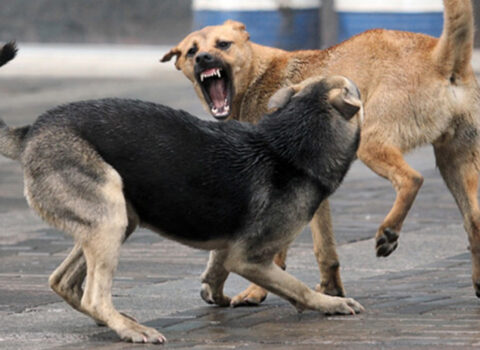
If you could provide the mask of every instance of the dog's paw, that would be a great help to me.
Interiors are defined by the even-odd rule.
[[[252,284],[245,290],[232,298],[230,305],[233,307],[244,306],[257,306],[263,302],[266,298],[268,293],[266,290],[256,285]]]
[[[166,337],[155,329],[138,324],[134,327],[128,328],[124,328],[118,331],[117,332],[120,337],[123,341],[135,343],[145,343],[162,344],[166,342]]]
[[[210,285],[206,283],[203,283],[201,289],[200,295],[203,300],[207,303],[210,304],[214,304],[223,307],[229,306],[230,304],[230,298],[222,294],[218,295],[214,294]]]
[[[359,313],[365,311],[364,307],[354,299],[350,298],[335,297],[334,303],[326,310],[326,314],[354,315]]]
[[[389,228],[385,228],[382,235],[378,236],[376,242],[376,253],[377,257],[387,257],[397,248],[399,235],[396,232]]]
[[[321,284],[317,284],[315,288],[315,291],[328,295],[332,296],[345,297],[345,291],[342,287],[337,285],[333,285],[330,283],[322,282]]]
[[[334,297],[343,297],[345,296],[345,292],[342,287],[337,286],[331,287],[328,285],[326,285],[322,282],[321,284],[317,284],[315,287],[315,291]]]

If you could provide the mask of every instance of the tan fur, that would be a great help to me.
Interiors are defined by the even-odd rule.
[[[462,213],[474,255],[473,260],[473,279],[476,291],[480,297],[480,214],[476,197],[478,171],[480,167],[480,154],[479,88],[471,64],[474,30],[471,0],[444,0],[445,10],[444,30],[440,39],[420,34],[386,30],[369,30],[327,50],[312,50],[289,52],[252,43],[248,39],[248,34],[241,23],[230,21],[218,26],[207,27],[189,35],[163,57],[162,61],[168,61],[174,54],[177,58],[176,66],[191,80],[200,99],[205,104],[204,97],[193,74],[195,59],[184,55],[193,44],[197,45],[199,53],[208,52],[232,68],[235,93],[231,108],[230,118],[255,123],[268,109],[266,104],[275,91],[292,83],[297,83],[311,76],[338,74],[348,77],[356,83],[361,92],[365,115],[358,157],[377,174],[391,181],[397,196],[392,208],[376,232],[378,256],[387,256],[397,247],[396,237],[423,181],[422,176],[405,162],[403,154],[425,144],[433,144],[439,168]],[[329,213],[320,211],[311,225],[316,255],[323,278],[320,290],[337,295],[343,295],[344,291],[339,275],[337,258]],[[243,293],[233,300],[261,301],[266,295],[251,287],[249,293]],[[233,41],[230,49],[224,52],[214,47],[217,40]]]

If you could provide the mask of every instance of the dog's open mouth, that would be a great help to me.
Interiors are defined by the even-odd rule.
[[[220,67],[214,67],[203,70],[197,75],[197,79],[201,87],[205,100],[207,103],[213,116],[218,119],[224,119],[228,117],[231,111],[232,85],[228,70]]]

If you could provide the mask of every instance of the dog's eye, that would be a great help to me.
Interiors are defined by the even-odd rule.
[[[231,46],[232,42],[228,41],[219,41],[216,43],[216,47],[222,50],[226,50]]]
[[[191,57],[195,55],[195,54],[198,50],[197,46],[194,46],[190,48],[187,52],[187,57]]]

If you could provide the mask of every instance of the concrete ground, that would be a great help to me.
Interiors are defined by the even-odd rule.
[[[261,306],[234,309],[208,306],[199,297],[199,276],[204,269],[208,254],[164,239],[146,230],[138,230],[124,245],[114,285],[113,298],[117,308],[162,331],[170,342],[164,348],[182,349],[469,349],[480,346],[480,301],[475,297],[470,278],[471,271],[467,240],[459,213],[435,166],[431,147],[418,150],[407,157],[410,164],[424,175],[425,182],[406,221],[397,251],[387,259],[376,259],[373,236],[377,227],[390,208],[395,194],[388,182],[376,176],[359,162],[355,163],[344,183],[331,200],[343,280],[349,296],[355,298],[365,306],[367,312],[354,316],[327,316],[310,311],[299,314],[285,301],[271,294]],[[121,349],[154,348],[154,345],[135,345],[120,342],[113,332],[95,325],[93,321],[72,309],[48,288],[48,276],[62,260],[72,246],[71,239],[50,228],[33,214],[23,197],[22,173],[19,164],[0,157],[0,349]],[[187,80],[168,65],[162,65],[137,79],[131,74],[101,74],[73,68],[72,74],[51,75],[51,65],[44,66],[41,74],[31,74],[16,68],[14,62],[0,72],[0,116],[12,126],[28,123],[45,110],[58,104],[76,100],[111,96],[139,98],[158,102],[185,109],[203,118],[207,118]],[[288,271],[313,287],[319,280],[319,273],[313,254],[310,234],[307,228],[298,238],[289,252]],[[233,295],[249,284],[233,274],[226,284],[226,294]],[[160,48],[155,54],[158,59],[165,52]]]

